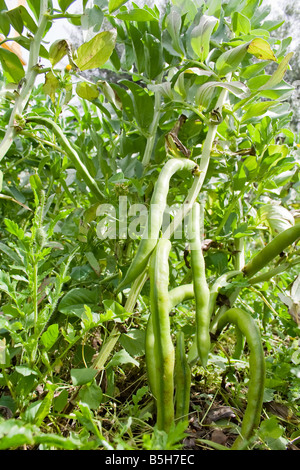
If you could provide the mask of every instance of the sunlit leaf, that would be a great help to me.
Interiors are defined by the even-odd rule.
[[[204,61],[207,57],[209,52],[210,38],[213,30],[218,22],[217,18],[211,16],[203,15],[200,20],[199,24],[192,29],[191,34],[191,45],[194,51],[199,58],[200,61]]]
[[[68,51],[70,47],[68,41],[63,39],[64,40],[57,40],[51,44],[49,51],[49,59],[52,65],[53,66],[57,64],[60,60],[68,54]]]
[[[236,47],[230,49],[220,55],[216,62],[216,69],[219,75],[225,75],[236,70],[246,55],[250,42],[244,43]]]
[[[75,0],[58,0],[59,5],[62,11],[65,12],[69,7],[72,3],[74,3]]]
[[[276,62],[278,60],[277,59],[273,52],[269,43],[265,40],[261,38],[256,38],[251,41],[251,42],[248,47],[248,52],[252,54],[259,59],[264,60],[271,60]]]
[[[81,98],[86,99],[89,101],[93,101],[94,99],[98,98],[99,94],[99,91],[96,85],[92,85],[85,82],[79,82],[76,86],[76,91],[77,95]]]
[[[269,227],[273,235],[280,233],[294,225],[294,218],[290,212],[287,209],[280,205],[271,204],[267,204],[260,207],[257,212],[257,221],[259,224],[262,223]]]
[[[108,9],[109,7],[109,13],[111,13],[118,9],[128,1],[129,0],[109,0]]]
[[[0,60],[3,70],[5,76],[9,82],[17,83],[26,75],[21,62],[17,55],[5,49],[0,48]]]
[[[43,90],[46,95],[50,96],[50,97],[53,103],[55,100],[55,95],[56,91],[59,87],[59,81],[57,77],[52,73],[54,72],[48,72],[45,76],[45,83],[43,86]]]
[[[135,8],[131,10],[126,12],[122,12],[116,15],[117,18],[124,21],[131,21],[142,22],[153,21],[157,21],[157,18],[153,15],[147,10],[143,9]]]
[[[259,89],[259,91],[263,90],[267,90],[272,88],[278,84],[282,81],[286,71],[288,68],[289,62],[295,53],[291,52],[290,53],[286,55],[282,61],[280,63],[276,70],[272,75],[270,79],[262,86]]]
[[[88,42],[83,44],[78,48],[77,53],[77,58],[75,62],[78,68],[83,71],[92,69],[100,67],[105,64],[111,55],[114,49],[116,40],[116,30],[111,30],[109,31],[104,31],[98,34]]]

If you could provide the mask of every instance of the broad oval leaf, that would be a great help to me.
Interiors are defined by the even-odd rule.
[[[18,83],[26,75],[21,62],[17,55],[13,53],[6,49],[0,48],[0,60],[3,70],[5,76],[8,81],[14,83]]]
[[[220,55],[216,62],[216,70],[219,75],[225,75],[236,70],[244,58],[247,53],[248,48],[251,42],[247,42],[240,45],[236,47],[230,49]]]
[[[92,381],[95,376],[97,375],[98,371],[98,370],[91,368],[85,368],[77,369],[73,368],[75,369],[71,369],[70,373],[72,382],[74,386],[79,386],[84,385]]]
[[[77,84],[76,88],[76,92],[79,97],[83,99],[87,99],[88,101],[92,101],[97,98],[98,98],[100,92],[99,91],[96,85],[91,85],[85,82],[81,82]]]
[[[276,62],[278,60],[277,59],[273,52],[269,43],[265,40],[261,38],[254,38],[250,43],[248,47],[248,52],[250,53],[259,59],[264,60],[271,60]]]
[[[77,58],[75,62],[78,68],[82,71],[88,70],[100,67],[105,64],[110,57],[114,49],[116,40],[116,30],[111,30],[109,31],[104,31],[98,34],[88,42],[83,44],[78,48],[77,53]]]

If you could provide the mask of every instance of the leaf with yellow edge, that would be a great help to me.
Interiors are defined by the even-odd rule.
[[[277,59],[272,50],[268,42],[265,40],[261,38],[256,38],[251,41],[251,42],[248,47],[247,52],[252,54],[259,59],[264,60],[271,60],[277,62]]]

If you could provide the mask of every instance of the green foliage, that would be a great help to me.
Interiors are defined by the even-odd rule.
[[[167,196],[171,225],[176,219],[176,210],[195,196],[202,209],[201,240],[206,269],[204,274],[211,292],[212,331],[218,314],[233,304],[249,313],[260,327],[266,362],[266,385],[261,425],[248,443],[249,448],[282,450],[298,435],[300,390],[299,353],[299,239],[293,239],[275,259],[269,252],[268,265],[262,259],[259,265],[263,269],[250,278],[237,274],[278,235],[299,224],[299,135],[290,128],[292,114],[289,104],[293,91],[287,77],[293,53],[288,51],[289,41],[276,35],[281,22],[268,21],[269,9],[260,0],[174,1],[161,9],[124,1],[82,1],[82,13],[69,14],[70,0],[59,0],[59,10],[53,10],[50,1],[27,1],[28,6],[10,9],[0,0],[0,30],[3,35],[0,50],[1,75],[0,220],[0,404],[13,416],[0,418],[0,449],[83,449],[182,449],[188,421],[173,423],[168,433],[157,428],[154,401],[146,380],[145,349],[146,327],[150,311],[149,282],[146,276],[120,293],[115,293],[137,250],[145,220],[139,204],[148,209],[159,174],[170,158],[189,158],[192,171],[180,171],[172,176]],[[206,369],[201,366],[192,345],[195,338],[195,301],[185,296],[170,314],[170,339],[182,331],[181,359],[191,372],[192,390],[210,397],[214,394],[234,408],[245,409],[244,388],[248,386],[248,349],[233,352],[234,334],[231,328],[212,344]],[[177,236],[181,229],[173,226],[169,264],[169,290],[192,282],[187,238]],[[63,17],[88,31],[88,40],[75,49],[68,37],[49,44],[42,41],[48,29]],[[27,67],[11,47],[11,26],[18,32],[14,41],[30,54]],[[268,406],[282,404],[290,411],[287,417],[271,415]],[[190,412],[198,411],[195,395],[190,395]],[[158,227],[158,236],[166,236],[167,226]],[[75,427],[67,428],[70,416]],[[223,388],[227,378],[231,386]]]

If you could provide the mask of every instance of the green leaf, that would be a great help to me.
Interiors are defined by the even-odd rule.
[[[154,80],[162,72],[164,64],[163,59],[163,53],[161,41],[153,35],[146,32],[144,36],[144,41],[145,47],[144,51],[145,55],[145,66],[148,77],[150,80]]]
[[[119,341],[126,351],[132,356],[140,356],[144,354],[145,346],[144,348],[145,340],[145,332],[141,330],[135,329],[131,329],[121,335]]]
[[[100,387],[94,381],[89,385],[87,385],[80,390],[79,395],[80,401],[85,404],[91,409],[98,409],[103,397],[103,393]]]
[[[7,16],[13,28],[21,35],[23,30],[24,25],[23,22],[19,9],[20,8],[15,8],[11,10],[8,10],[7,12]]]
[[[145,89],[137,84],[128,80],[122,80],[121,83],[131,90],[133,97],[134,112],[134,116],[138,124],[141,128],[146,130],[151,124],[153,120],[154,106],[153,97],[149,96],[149,95]]]
[[[47,352],[54,345],[58,338],[59,334],[59,329],[58,324],[51,324],[47,329],[42,335],[41,337],[41,341]]]
[[[19,12],[24,25],[31,33],[35,34],[37,30],[37,26],[25,7],[21,5],[21,6],[18,7]]]
[[[108,6],[109,12],[110,13],[114,12],[115,11],[120,8],[120,7],[126,3],[127,3],[128,0],[109,0]]]
[[[88,70],[100,67],[105,64],[111,55],[114,49],[116,40],[116,30],[111,30],[109,31],[104,31],[98,34],[88,42],[83,44],[78,48],[77,53],[77,59],[74,61],[79,69],[82,71]]]
[[[262,86],[257,90],[261,91],[264,90],[268,90],[274,87],[280,83],[282,81],[286,71],[288,68],[289,62],[295,53],[291,52],[290,53],[286,55],[282,61],[280,63],[276,70],[272,75],[270,79]]]
[[[272,101],[263,101],[265,102],[261,102],[248,105],[245,109],[246,111],[243,115],[241,121],[242,123],[246,121],[255,117],[261,116],[266,112],[267,112],[269,108],[276,106],[279,103]]]
[[[79,386],[84,385],[92,381],[95,376],[97,375],[98,371],[98,370],[90,368],[83,368],[81,369],[71,369],[70,373],[72,382],[74,386]]]
[[[242,14],[238,12],[234,12],[232,16],[232,23],[233,29],[237,36],[238,35],[246,35],[250,33],[251,29],[251,23],[249,19],[245,16]]]
[[[4,222],[6,226],[6,230],[13,235],[14,235],[20,240],[22,240],[24,237],[24,231],[19,227],[17,223],[11,220],[6,218],[5,220],[4,218]]]
[[[0,11],[0,31],[7,37],[9,34],[11,26],[10,27],[10,22],[7,17],[7,13],[4,9],[4,11]]]
[[[58,0],[59,5],[62,11],[65,12],[69,7],[75,0]]]
[[[91,85],[85,82],[79,82],[76,86],[76,92],[79,97],[85,99],[89,101],[92,101],[98,98],[100,92],[99,91],[96,85]]]
[[[84,305],[89,306],[92,310],[97,308],[98,300],[98,295],[97,291],[91,291],[85,288],[74,288],[67,293],[62,299],[59,304],[58,309],[61,313],[68,314],[74,314],[80,317],[85,312]]]
[[[38,20],[39,19],[40,9],[40,0],[27,0],[27,3],[29,7],[34,14],[36,19]]]
[[[230,92],[241,99],[243,99],[249,96],[249,91],[247,87],[242,82],[235,81],[231,82],[209,82],[202,85],[198,90],[195,97],[195,101],[197,105],[204,108],[208,107],[212,94],[213,90],[217,87],[225,88]]]
[[[199,58],[199,60],[203,62],[207,57],[209,52],[210,40],[212,32],[218,22],[217,18],[211,16],[203,15],[200,20],[199,24],[192,29],[191,34],[191,45],[194,51]]]
[[[3,48],[0,48],[0,60],[3,70],[5,76],[9,82],[19,83],[21,79],[25,76],[25,73],[21,62],[19,58],[13,53]]]
[[[219,76],[226,75],[227,73],[235,71],[238,67],[246,55],[250,42],[244,43],[236,47],[230,49],[220,55],[217,60],[215,66]]]
[[[131,363],[137,366],[138,368],[139,364],[138,361],[137,361],[131,356],[123,349],[122,350],[115,353],[113,357],[107,365],[106,368],[118,366],[124,364]]]
[[[55,101],[55,96],[56,90],[58,90],[60,86],[60,83],[58,79],[53,73],[54,72],[48,72],[45,76],[45,84],[44,82],[43,89],[44,93],[50,97],[52,102],[54,103]]]
[[[141,73],[145,70],[145,58],[144,45],[142,41],[142,37],[143,37],[142,33],[131,23],[129,23],[129,28],[131,39],[132,44],[135,57],[135,61],[137,66],[138,72]]]
[[[277,59],[273,52],[269,43],[265,40],[261,38],[254,38],[250,43],[248,47],[248,52],[255,56],[256,57],[261,60],[271,60],[276,62],[278,60]]]
[[[54,66],[64,57],[68,54],[68,51],[70,47],[67,40],[62,39],[64,40],[57,40],[51,44],[49,51],[49,59],[52,66]]]
[[[182,46],[180,38],[180,34],[181,24],[182,21],[181,16],[177,10],[173,9],[171,11],[166,18],[165,21],[166,28],[169,33],[171,37],[173,42],[172,44],[176,52],[177,51],[181,56],[183,53]]]
[[[294,225],[295,221],[293,216],[287,209],[282,206],[274,204],[265,204],[258,209],[257,214],[257,220],[256,220],[258,224],[265,224],[271,231],[273,236],[284,231]]]
[[[146,21],[157,21],[157,18],[149,11],[145,9],[135,8],[131,10],[126,12],[122,12],[116,15],[116,18],[125,21],[148,22]]]

